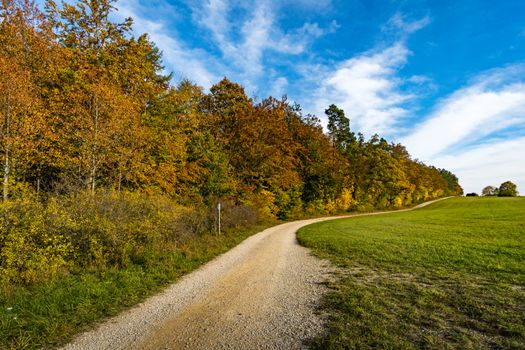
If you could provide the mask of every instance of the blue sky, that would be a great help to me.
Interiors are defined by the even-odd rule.
[[[485,185],[498,185],[507,179],[517,183],[520,191],[525,195],[525,1],[521,0],[345,0],[263,0],[253,1],[231,0],[121,0],[116,3],[119,20],[130,15],[135,21],[135,33],[147,32],[163,53],[166,69],[174,74],[174,83],[185,77],[207,89],[225,76],[245,87],[247,94],[260,100],[270,95],[279,97],[285,94],[303,107],[303,112],[323,117],[325,108],[332,102],[344,109],[351,122],[351,128],[368,136],[377,133],[391,141],[404,143],[412,156],[432,165],[449,169],[458,175],[461,184],[467,192],[480,192]]]

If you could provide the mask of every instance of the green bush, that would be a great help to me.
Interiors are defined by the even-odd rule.
[[[95,195],[85,192],[50,198],[42,202],[31,196],[16,199],[0,205],[0,279],[3,283],[30,284],[54,278],[60,275],[87,269],[96,270],[103,270],[113,267],[123,268],[133,264],[147,265],[160,256],[165,255],[193,237],[214,231],[216,223],[216,212],[214,208],[190,208],[177,205],[167,197],[134,192],[101,191]],[[223,229],[251,226],[256,223],[258,216],[256,209],[246,205],[236,205],[232,202],[224,201],[221,222]]]
[[[109,266],[116,266],[123,267],[135,262],[143,262],[146,252],[159,250],[165,244],[175,242],[188,234],[180,224],[181,216],[186,213],[189,209],[177,206],[168,199],[160,196],[150,196],[138,193],[120,193],[110,191],[100,193],[95,196],[85,193],[78,194],[61,199],[60,206],[62,211],[68,211],[69,219],[61,229],[74,248],[74,254],[71,258],[75,261],[75,266],[102,268]]]
[[[55,277],[60,273],[66,271],[69,266],[67,258],[72,253],[72,247],[64,235],[51,228],[48,214],[44,205],[30,199],[21,199],[14,202],[0,204],[0,282],[5,283],[11,282],[18,283],[32,283],[44,279]]]

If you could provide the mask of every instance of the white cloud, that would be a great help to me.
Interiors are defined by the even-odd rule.
[[[499,186],[503,182],[509,180],[517,183],[522,192],[525,193],[525,137],[517,138],[513,140],[505,140],[503,131],[525,129],[525,84],[518,81],[524,78],[525,67],[518,65],[514,65],[480,74],[470,85],[457,91],[441,102],[433,113],[409,135],[400,141],[407,147],[411,155],[433,165],[451,170],[457,175],[466,192],[480,192],[485,185]]]
[[[315,23],[307,22],[300,28],[296,31],[295,35],[299,36],[299,40],[301,37],[310,36],[316,38],[323,36],[327,34],[335,32],[340,26],[337,21],[333,20],[328,28],[321,28],[318,23],[314,22]]]
[[[299,27],[283,30],[278,21],[279,9],[285,6],[303,6],[312,10],[322,2],[331,5],[331,0],[322,0],[318,2],[307,0],[291,0],[287,2],[281,2],[274,0],[262,0],[252,4],[237,0],[208,0],[204,1],[184,0],[192,14],[192,26],[209,34],[207,42],[193,43],[179,34],[175,23],[189,19],[180,17],[180,12],[166,0],[158,0],[154,9],[147,7],[138,0],[117,1],[118,13],[114,16],[119,20],[131,16],[134,20],[134,32],[138,34],[147,33],[163,53],[163,60],[169,72],[173,72],[175,80],[187,78],[207,89],[224,76],[242,84],[248,94],[261,94],[261,87],[267,90],[263,93],[285,93],[276,87],[285,87],[282,79],[272,83],[267,83],[269,66],[267,60],[273,60],[276,54],[295,56],[306,53],[311,42],[317,38],[337,30],[339,25],[334,21],[323,27],[318,22],[304,22]],[[209,45],[215,46],[218,50],[208,50]]]
[[[331,10],[333,7],[332,0],[273,0],[274,6],[287,6],[291,8],[304,10],[327,11]]]
[[[370,51],[362,53],[342,62],[336,63],[334,67],[314,65],[300,67],[304,76],[313,75],[317,81],[322,81],[314,95],[315,102],[312,107],[313,112],[322,118],[324,114],[324,108],[333,103],[343,109],[351,121],[353,130],[361,132],[367,136],[378,133],[387,136],[394,136],[401,131],[399,125],[401,120],[408,115],[411,110],[411,103],[416,97],[407,87],[411,90],[425,88],[434,89],[431,80],[425,76],[417,75],[403,79],[399,73],[407,61],[412,52],[406,47],[406,40],[409,35],[427,26],[431,19],[427,16],[414,21],[408,21],[404,15],[396,12],[383,27],[383,31],[395,34],[398,38],[393,43],[381,49],[376,48]]]
[[[170,24],[158,19],[152,20],[143,16],[144,10],[135,0],[119,1],[117,4],[118,11],[117,16],[122,17],[132,17],[134,21],[133,29],[137,34],[148,33],[149,37],[163,53],[163,61],[166,65],[169,71],[173,71],[176,78],[188,78],[200,85],[205,87],[209,87],[218,80],[219,76],[214,73],[207,67],[214,64],[215,60],[208,54],[201,50],[187,47],[183,41],[178,39],[175,32],[168,30]],[[167,4],[162,4],[166,9]]]
[[[292,55],[298,55],[304,53],[310,42],[314,39],[334,31],[339,27],[334,20],[327,29],[314,22],[307,22],[301,27],[285,32],[280,28],[276,17],[277,9],[279,5],[270,0],[258,1],[253,7],[240,4],[232,0],[210,0],[204,3],[191,3],[194,16],[194,20],[202,27],[210,31],[213,40],[221,52],[224,59],[231,63],[232,67],[245,83],[251,84],[265,72],[264,54],[270,52]]]
[[[275,79],[272,84],[270,90],[270,95],[276,98],[281,98],[282,96],[287,94],[288,80],[284,77],[280,77],[276,79]]]
[[[408,78],[408,80],[409,82],[420,85],[430,83],[433,81],[428,77],[423,75],[414,75]]]
[[[464,187],[465,192],[475,192],[480,193],[483,187],[489,185],[498,186],[505,181],[509,180],[516,183],[521,194],[525,196],[525,137],[521,137],[513,140],[503,141],[498,141],[484,144],[468,150],[454,154],[437,157],[432,160],[433,165],[450,170],[458,176],[460,184]]]
[[[244,39],[240,45],[235,47],[234,52],[226,52],[227,56],[237,61],[239,66],[243,68],[245,72],[250,76],[259,74],[263,71],[262,60],[262,54],[271,39],[271,30],[273,26],[273,15],[266,7],[264,3],[260,3],[248,21],[246,21],[242,27],[242,31]]]
[[[406,62],[410,52],[402,42],[397,42],[382,51],[367,52],[352,58],[337,65],[335,71],[327,73],[317,93],[315,111],[321,116],[323,111],[329,104],[334,103],[344,110],[353,123],[353,128],[358,130],[369,136],[375,133],[391,133],[398,120],[409,112],[402,105],[413,98],[411,94],[401,92],[399,88],[403,82],[397,75],[398,71]]]
[[[501,82],[503,71],[499,70],[495,74],[483,76],[482,80],[456,92],[439,104],[435,112],[430,115],[422,124],[415,128],[414,132],[401,140],[413,156],[426,161],[430,161],[442,152],[446,151],[454,145],[464,145],[484,137],[492,133],[509,127],[513,125],[523,125],[525,121],[525,84],[513,82],[499,86]],[[508,72],[515,72],[514,68],[509,68]]]
[[[412,21],[407,21],[406,16],[399,12],[395,13],[383,27],[383,31],[388,32],[394,32],[401,35],[407,35],[415,32],[427,26],[431,21],[429,16],[426,16],[418,20]]]

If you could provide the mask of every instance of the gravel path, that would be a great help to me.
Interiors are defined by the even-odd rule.
[[[323,331],[323,318],[315,311],[320,298],[326,290],[323,284],[333,271],[328,262],[316,258],[310,255],[308,250],[297,243],[295,233],[301,227],[312,223],[336,218],[322,218],[287,223],[270,228],[247,239],[236,247],[178,281],[159,294],[114,318],[109,319],[90,332],[82,334],[63,349],[80,349],[298,349],[306,347],[304,342]]]
[[[295,233],[300,227],[325,219],[314,219],[288,223],[273,227],[248,238],[236,247],[180,280],[161,293],[116,317],[107,321],[94,330],[81,335],[63,349],[270,349],[286,349],[301,348],[304,340],[313,337],[322,331],[323,321],[315,312],[317,303],[325,288],[321,283],[329,277],[330,269],[328,263],[311,256],[308,250],[297,243]]]

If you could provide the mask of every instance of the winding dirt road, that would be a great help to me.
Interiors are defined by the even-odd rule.
[[[108,320],[89,332],[82,334],[63,349],[299,349],[305,347],[305,342],[323,331],[323,320],[316,310],[320,297],[327,291],[323,284],[332,272],[329,264],[310,255],[308,250],[297,243],[295,233],[300,227],[313,223],[337,218],[333,217],[292,222],[270,228],[247,239],[236,247],[183,278],[156,296],[114,318]]]

